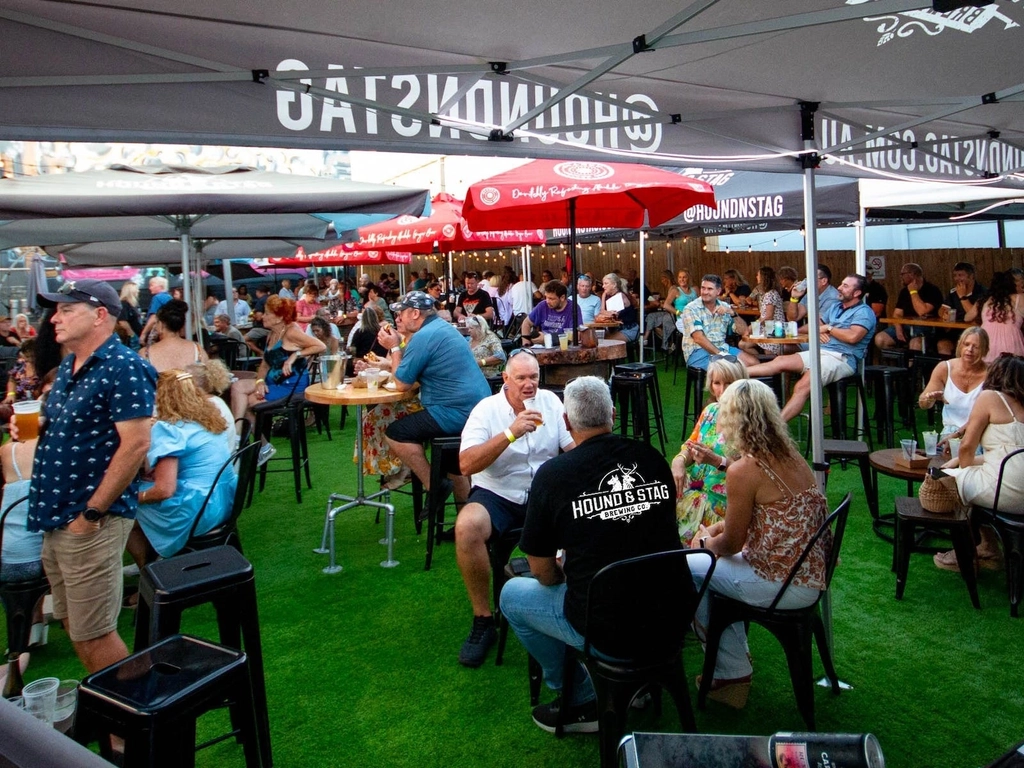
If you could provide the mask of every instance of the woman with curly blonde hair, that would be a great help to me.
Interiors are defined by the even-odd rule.
[[[828,515],[828,507],[811,470],[790,437],[772,389],[760,381],[741,378],[726,388],[719,400],[718,428],[736,459],[725,459],[727,496],[725,519],[708,528],[700,527],[691,545],[710,549],[718,558],[709,586],[715,592],[752,605],[766,607],[772,603],[799,556]],[[740,709],[746,704],[752,672],[743,624],[737,623],[723,633],[709,697]],[[796,608],[812,604],[825,587],[825,570],[831,547],[831,537],[826,534],[818,541],[778,605],[779,609]],[[710,617],[706,594],[698,609],[695,624],[701,637]],[[707,570],[693,569],[694,580],[703,581]]]
[[[223,435],[229,428],[228,422],[195,384],[193,375],[183,370],[173,369],[159,374],[156,395],[157,420],[153,426],[146,464],[148,482],[144,482],[138,495],[137,523],[129,538],[128,549],[140,567],[149,560],[150,548],[163,557],[173,556],[184,547],[192,527],[222,465],[228,460],[230,453]],[[230,514],[237,481],[234,469],[229,467],[221,476],[197,529],[197,534],[203,534],[223,522]]]

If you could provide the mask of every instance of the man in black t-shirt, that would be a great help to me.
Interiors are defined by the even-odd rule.
[[[897,318],[910,318],[935,319],[943,300],[942,292],[938,287],[924,279],[922,268],[918,264],[908,263],[901,268],[900,276],[904,286],[898,295],[893,316]],[[923,337],[934,338],[934,328],[909,325],[895,324],[876,334],[874,342],[879,349],[888,349],[898,346],[908,346],[912,349],[921,351],[923,343]]]
[[[866,272],[867,278],[867,285],[865,291],[865,302],[872,310],[877,318],[883,317],[886,313],[888,301],[888,294],[884,285],[874,280],[873,275],[873,270],[868,268]]]
[[[520,548],[527,555],[534,578],[515,578],[506,583],[501,595],[501,610],[529,653],[541,664],[548,687],[561,692],[566,643],[582,649],[588,587],[593,576],[604,566],[627,558],[680,548],[675,513],[675,482],[666,459],[649,445],[612,434],[613,408],[607,384],[597,377],[585,376],[570,382],[564,390],[565,419],[577,448],[545,462],[532,482]],[[575,673],[574,700],[568,706],[565,731],[594,733],[598,728],[595,692],[584,670]],[[561,697],[533,709],[533,719],[540,728],[553,733],[562,705]],[[606,627],[601,632],[611,645],[622,645]],[[616,628],[627,638],[631,627]],[[561,560],[555,559],[558,549],[566,551]]]
[[[980,323],[982,307],[987,297],[988,289],[975,280],[975,269],[973,264],[966,262],[957,262],[952,269],[953,286],[946,297],[943,305],[939,311],[939,319],[954,322],[971,322]],[[949,329],[939,331],[936,349],[940,355],[953,355],[962,330],[958,329]]]
[[[459,295],[454,314],[456,319],[472,314],[484,316],[488,323],[493,324],[495,315],[495,310],[489,294],[480,287],[480,275],[476,272],[467,272],[465,278],[465,291]]]

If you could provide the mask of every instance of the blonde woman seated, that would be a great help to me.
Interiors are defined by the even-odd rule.
[[[156,393],[156,407],[159,419],[153,425],[146,465],[149,481],[144,482],[139,493],[136,524],[129,537],[128,550],[140,568],[150,559],[150,548],[163,557],[173,556],[185,546],[192,527],[221,467],[231,455],[224,436],[230,425],[216,408],[196,386],[192,375],[182,370],[170,370],[159,374]],[[221,476],[197,529],[197,534],[204,534],[226,520],[230,513],[237,481],[233,467],[229,467]]]
[[[918,406],[927,410],[940,401],[944,404],[942,411],[943,433],[957,432],[956,436],[962,436],[962,431],[982,390],[988,368],[985,358],[989,350],[989,340],[986,331],[977,326],[965,330],[960,337],[956,349],[956,358],[938,363],[933,370],[930,378],[919,398]],[[943,443],[949,440],[945,437]]]
[[[470,335],[470,347],[473,355],[485,376],[494,376],[499,375],[502,365],[507,361],[507,356],[502,347],[500,339],[490,328],[486,319],[481,315],[469,315],[465,321],[466,327]]]
[[[724,441],[718,430],[719,399],[726,388],[735,381],[748,378],[746,368],[734,356],[713,356],[707,370],[706,387],[712,401],[703,410],[689,438],[671,464],[677,492],[676,512],[680,539],[687,544],[701,526],[709,527],[721,521],[726,511],[725,469],[730,458]]]
[[[690,544],[710,549],[718,559],[708,587],[713,591],[751,605],[765,607],[771,604],[800,555],[829,514],[826,500],[817,487],[814,475],[791,438],[771,388],[758,380],[738,380],[725,389],[720,399],[718,430],[739,458],[730,462],[727,471],[728,501],[724,520],[709,527],[701,527]],[[710,698],[740,709],[746,704],[752,670],[744,625],[741,621],[724,630],[718,652]],[[828,532],[819,539],[779,603],[781,609],[804,607],[813,603],[825,587],[825,571],[832,541]],[[706,594],[697,610],[695,628],[701,640],[709,620],[709,600]],[[698,565],[691,570],[697,584],[707,577]]]
[[[232,386],[231,373],[219,358],[205,362],[188,366],[185,371],[192,374],[195,385],[217,409],[230,427],[225,434],[225,441],[230,453],[238,448],[239,440],[239,435],[235,428],[235,419],[223,396]]]
[[[1011,451],[1024,447],[1024,357],[1004,353],[989,365],[983,389],[970,413],[959,448],[959,456],[945,464],[947,474],[954,476],[961,501],[989,508],[993,503],[1002,460]],[[1024,454],[1009,460],[1000,488],[999,507],[1001,511],[1017,511],[1024,505]],[[981,541],[976,550],[980,567],[994,569],[1000,567],[1002,559],[995,533],[987,526],[980,529]],[[935,566],[947,570],[959,570],[954,551],[934,555]],[[983,450],[983,455],[976,455],[979,445]]]

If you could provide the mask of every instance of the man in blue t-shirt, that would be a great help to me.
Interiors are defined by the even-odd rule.
[[[552,280],[542,286],[545,300],[533,308],[528,317],[524,319],[521,332],[524,345],[529,345],[534,332],[551,334],[572,333],[574,319],[577,326],[584,324],[580,308],[567,298],[567,288],[559,281]]]
[[[399,329],[384,324],[376,339],[391,355],[397,391],[407,391],[418,383],[423,410],[393,422],[385,432],[389,447],[421,480],[425,489],[430,489],[430,467],[425,454],[424,443],[434,437],[460,435],[470,413],[479,401],[490,395],[490,388],[466,340],[455,328],[438,317],[433,297],[421,291],[413,291],[390,307]],[[457,478],[456,498],[463,500],[468,496],[469,484],[467,478]],[[442,504],[447,495],[443,489],[439,497]]]
[[[822,384],[826,385],[854,374],[865,354],[876,324],[874,312],[863,301],[867,277],[851,273],[844,279],[838,289],[841,300],[822,311],[820,332],[821,346],[820,360]],[[797,354],[781,355],[766,363],[747,367],[750,378],[766,377],[783,372],[803,374],[796,384],[793,393],[782,411],[783,418],[788,421],[800,413],[810,394],[810,351]]]

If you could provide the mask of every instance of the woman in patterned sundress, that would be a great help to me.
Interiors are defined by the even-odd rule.
[[[756,606],[766,607],[772,603],[797,560],[828,515],[827,503],[808,464],[800,454],[783,421],[773,391],[758,380],[738,380],[727,388],[720,399],[718,429],[738,458],[726,460],[727,509],[723,522],[699,530],[691,544],[709,549],[718,559],[708,587],[719,594]],[[710,697],[738,709],[746,705],[752,671],[743,624],[738,623],[726,629],[721,639]],[[777,606],[782,609],[803,607],[812,604],[826,587],[825,570],[831,547],[831,536],[826,532],[817,542]],[[695,624],[700,637],[709,620],[708,598],[706,594],[698,609]],[[694,581],[703,581],[707,571],[693,568]]]

